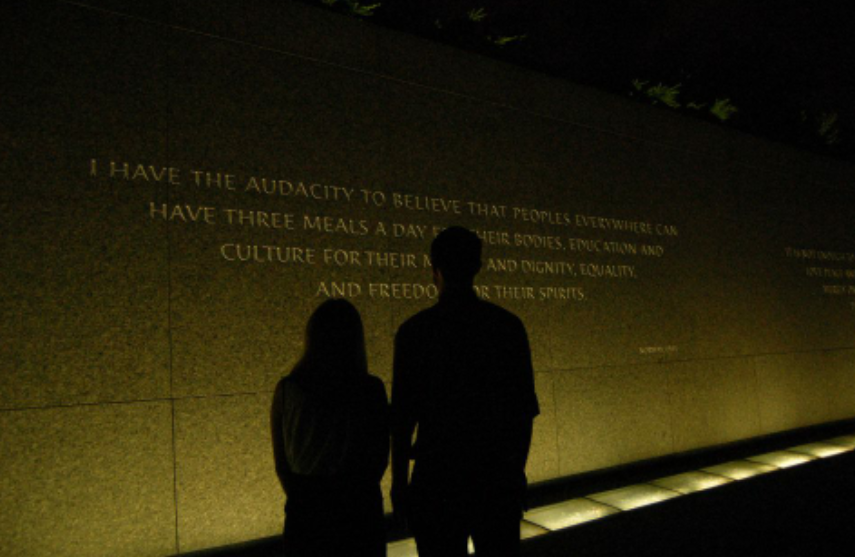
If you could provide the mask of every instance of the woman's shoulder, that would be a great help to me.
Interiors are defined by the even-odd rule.
[[[366,373],[364,377],[365,382],[375,388],[380,387],[384,385],[383,381],[377,376],[370,373]]]
[[[305,399],[312,390],[307,386],[304,381],[296,377],[292,373],[281,378],[277,384],[274,396],[292,403],[296,401]]]
[[[316,381],[308,380],[307,376],[301,379],[294,377],[292,373],[281,378],[276,387],[276,393],[280,396],[286,396],[303,395],[307,393],[315,393],[323,398],[346,399],[357,399],[364,398],[371,399],[382,398],[387,401],[387,396],[385,384],[379,377],[369,374],[360,374],[338,379],[334,381],[324,380],[318,377]]]
[[[280,378],[277,384],[275,389],[277,392],[281,392],[287,389],[291,388],[297,384],[291,373]]]
[[[377,376],[369,373],[364,375],[364,383],[371,389],[376,390],[381,389],[385,390],[384,382]]]
[[[364,374],[358,378],[353,386],[355,388],[351,395],[356,394],[354,391],[360,392],[362,398],[369,400],[377,400],[381,398],[385,401],[387,400],[386,388],[383,382],[379,377],[369,374]]]
[[[379,404],[382,400],[382,405],[388,405],[388,396],[385,384],[380,378],[369,374],[369,376],[372,392],[377,400]]]

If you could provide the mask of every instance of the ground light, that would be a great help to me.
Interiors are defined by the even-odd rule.
[[[711,489],[737,481],[743,481],[759,475],[766,474],[855,450],[855,435],[849,435],[763,454],[662,478],[649,482],[627,486],[533,509],[525,513],[521,525],[521,538],[526,539],[593,521],[621,512],[625,512],[660,503],[695,492]],[[411,537],[388,544],[388,557],[417,557],[415,542]],[[469,552],[474,552],[470,539]]]

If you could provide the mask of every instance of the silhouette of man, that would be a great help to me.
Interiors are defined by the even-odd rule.
[[[478,557],[519,556],[520,525],[526,488],[525,467],[531,441],[533,418],[539,413],[527,334],[519,318],[496,305],[479,299],[473,288],[473,280],[481,267],[481,241],[473,232],[461,227],[451,227],[441,232],[430,246],[434,281],[440,293],[438,303],[410,318],[400,327],[395,338],[394,371],[392,391],[392,503],[396,519],[411,525],[420,557],[455,557],[467,555],[467,539],[471,537]],[[414,460],[412,480],[408,483],[409,461]],[[417,440],[411,442],[417,427]]]

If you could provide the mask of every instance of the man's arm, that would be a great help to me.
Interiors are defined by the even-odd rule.
[[[533,429],[534,417],[525,419],[522,425],[520,439],[519,438],[520,444],[518,451],[521,459],[521,466],[524,471],[528,459],[533,433]]]
[[[290,469],[288,465],[284,450],[282,415],[282,383],[280,382],[276,388],[271,409],[270,418],[271,437],[275,467],[276,472],[283,490],[287,494],[290,475]]]
[[[532,362],[530,346],[524,325],[520,322],[521,327],[519,351],[522,384],[520,386],[520,393],[523,397],[522,409],[523,413],[520,417],[517,452],[517,456],[520,460],[518,464],[519,468],[523,473],[522,478],[526,479],[524,473],[529,455],[533,434],[534,419],[540,412],[539,404],[536,393],[534,379],[534,372]],[[524,509],[527,509],[526,498],[527,487],[524,482],[521,488],[520,499]]]
[[[392,463],[392,477],[391,498],[395,520],[400,525],[406,525],[409,508],[408,496],[409,480],[409,463],[412,453],[412,439],[416,424],[416,420],[413,416],[412,402],[410,398],[410,387],[408,383],[409,373],[408,366],[409,356],[405,343],[401,340],[400,335],[396,335],[393,362],[393,374],[391,407]]]
[[[371,424],[369,437],[366,448],[368,457],[366,461],[367,469],[372,480],[380,482],[389,464],[390,437],[389,420],[389,405],[385,387],[380,379],[371,377],[372,385],[370,416]]]
[[[402,427],[398,429],[393,429],[392,436],[392,475],[391,498],[395,520],[399,524],[406,525],[407,517],[409,510],[409,464],[412,446],[411,441],[414,427]]]
[[[532,419],[540,413],[539,403],[536,394],[533,365],[530,346],[526,329],[520,320],[520,328],[518,349],[518,364],[520,371],[520,394],[523,398],[523,408],[527,415]],[[530,445],[531,433],[529,432],[528,438]],[[528,449],[525,450],[527,455]]]

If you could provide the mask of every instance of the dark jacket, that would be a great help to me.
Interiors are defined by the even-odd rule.
[[[485,489],[507,488],[517,490],[525,485],[524,469],[530,442],[532,419],[539,413],[529,346],[525,329],[519,318],[496,305],[479,299],[471,289],[444,293],[436,305],[417,314],[401,325],[396,336],[392,404],[392,432],[410,431],[417,424],[417,436],[412,455],[416,462],[413,483],[431,483],[431,489],[445,489],[452,494],[481,487]]]

